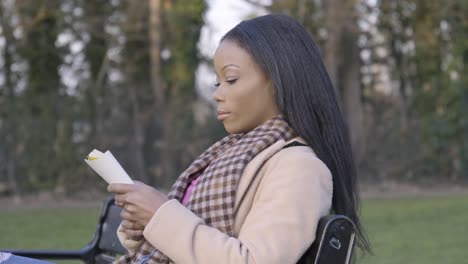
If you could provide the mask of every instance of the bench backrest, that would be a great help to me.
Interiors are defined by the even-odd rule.
[[[352,260],[355,241],[354,242],[355,234],[355,225],[348,217],[341,215],[328,215],[321,218],[318,225],[315,240],[312,245],[303,256],[297,264],[349,264]]]
[[[354,246],[355,229],[355,225],[348,217],[341,215],[328,215],[321,218],[318,225],[315,241],[309,249],[300,260],[297,264],[347,264],[351,263]],[[120,216],[121,208],[114,204],[114,200],[109,198],[105,202],[101,210],[100,228],[99,225],[96,232],[100,231],[96,263],[110,263],[111,258],[106,258],[105,255],[125,254],[126,250],[121,245],[117,237],[116,232],[121,220]],[[104,256],[105,259],[99,260]]]
[[[112,263],[112,262],[116,255],[126,254],[127,250],[121,245],[117,236],[117,230],[121,222],[120,213],[122,209],[115,205],[113,198],[107,198],[104,202],[100,213],[99,222],[96,229],[93,241],[90,243],[95,249],[94,259],[96,264]]]
[[[88,264],[108,264],[113,262],[117,255],[121,255],[127,252],[120,243],[117,236],[117,230],[121,220],[120,213],[122,209],[114,204],[114,200],[109,197],[103,203],[99,216],[99,220],[92,241],[83,248],[79,250],[3,250],[21,256],[42,259],[53,259],[57,260],[74,259],[80,259]],[[316,238],[314,242],[299,261],[298,264],[350,264],[352,257],[354,244],[355,228],[354,223],[347,217],[340,215],[329,215],[320,219],[316,234]]]
[[[114,253],[121,254],[126,252],[125,248],[121,245],[118,239],[117,234],[117,230],[121,222],[120,214],[122,209],[114,204],[114,200],[110,199],[109,202],[109,206],[108,206],[104,216],[104,221],[102,222],[101,233],[101,237],[98,244],[98,248],[104,252]]]

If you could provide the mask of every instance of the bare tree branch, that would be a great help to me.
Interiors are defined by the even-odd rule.
[[[243,0],[246,2],[256,7],[265,8],[267,9],[270,5],[266,4],[263,4],[258,2],[254,0]]]

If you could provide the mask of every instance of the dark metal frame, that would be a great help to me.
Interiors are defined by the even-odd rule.
[[[90,264],[105,263],[111,263],[117,254],[125,254],[126,250],[121,245],[118,241],[116,234],[117,228],[121,220],[120,217],[120,208],[115,205],[113,199],[109,197],[105,199],[100,211],[98,223],[91,242],[90,242],[81,249],[77,250],[1,250],[6,252],[10,252],[15,255],[32,258],[52,260],[81,260],[86,263]]]
[[[120,243],[116,234],[117,229],[121,221],[120,214],[121,208],[116,206],[113,199],[110,197],[104,200],[99,216],[99,220],[92,241],[79,250],[2,250],[0,251],[10,252],[16,255],[21,256],[40,259],[57,260],[81,260],[86,263],[91,264],[100,264],[111,263],[117,255],[121,255],[127,252]],[[321,218],[318,225],[315,241],[299,261],[298,264],[350,264],[352,260],[355,241],[354,242],[356,228],[354,224],[348,217],[341,215],[328,215]]]

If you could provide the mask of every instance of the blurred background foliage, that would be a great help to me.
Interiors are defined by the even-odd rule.
[[[199,65],[211,60],[199,52],[200,36],[203,27],[211,27],[204,20],[210,1],[199,0],[97,1],[75,0],[2,0],[0,6],[0,194],[20,196],[31,192],[48,191],[59,194],[103,188],[105,183],[84,164],[83,159],[92,149],[111,150],[132,178],[167,189],[182,170],[209,145],[226,134],[215,120],[213,106],[199,91],[210,87],[196,87],[196,72]],[[430,1],[416,0],[377,0],[275,0],[270,3],[240,0],[252,6],[252,17],[261,12],[279,12],[293,16],[303,23],[320,47],[350,129],[360,180],[378,184],[390,181],[424,184],[442,183],[447,184],[466,183],[468,179],[468,110],[468,2],[463,0]]]

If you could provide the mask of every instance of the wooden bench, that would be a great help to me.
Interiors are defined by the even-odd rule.
[[[104,200],[100,211],[98,223],[92,241],[79,250],[0,250],[1,251],[10,252],[16,255],[38,259],[51,260],[81,260],[86,263],[91,264],[106,264],[111,263],[117,255],[121,255],[127,252],[120,243],[116,235],[116,231],[121,221],[120,214],[121,208],[115,205],[113,199],[110,197]],[[316,239],[313,244],[297,264],[347,264],[351,262],[354,247],[355,227],[353,222],[347,217],[340,215],[329,215],[322,218],[319,222]]]

